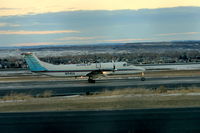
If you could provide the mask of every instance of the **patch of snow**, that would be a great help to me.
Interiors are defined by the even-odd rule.
[[[0,103],[11,103],[22,102],[26,100],[7,100],[3,101],[4,100],[0,101]]]

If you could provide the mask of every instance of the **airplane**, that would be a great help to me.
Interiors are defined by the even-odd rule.
[[[144,68],[132,65],[130,65],[126,62],[116,62],[98,63],[77,64],[70,64],[62,65],[64,64],[56,65],[52,64],[42,61],[41,60],[37,58],[35,54],[30,52],[26,52],[21,54],[27,63],[30,70],[35,73],[39,73],[45,75],[54,76],[58,76],[67,77],[65,76],[78,77],[87,76],[88,78],[88,83],[95,83],[95,79],[101,76],[105,76],[111,74],[118,74],[116,75],[124,74],[128,74],[141,73],[141,81],[145,81],[144,73],[145,69]]]

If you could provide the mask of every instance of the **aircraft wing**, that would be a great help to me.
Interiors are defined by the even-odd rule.
[[[86,76],[91,77],[94,79],[95,78],[97,78],[101,76],[107,76],[105,75],[109,74],[113,72],[113,69],[99,69],[101,70],[96,70],[91,72],[86,75]]]

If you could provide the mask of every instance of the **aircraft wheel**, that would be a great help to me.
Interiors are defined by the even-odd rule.
[[[145,77],[141,77],[141,81],[145,81],[146,80]]]
[[[88,83],[95,83],[95,80],[89,78],[88,81]]]
[[[86,95],[90,95],[90,92],[88,91],[87,90]]]

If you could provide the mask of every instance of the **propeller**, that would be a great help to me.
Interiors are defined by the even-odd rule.
[[[113,66],[113,72],[115,72],[117,70],[115,64],[114,60],[112,60]]]

